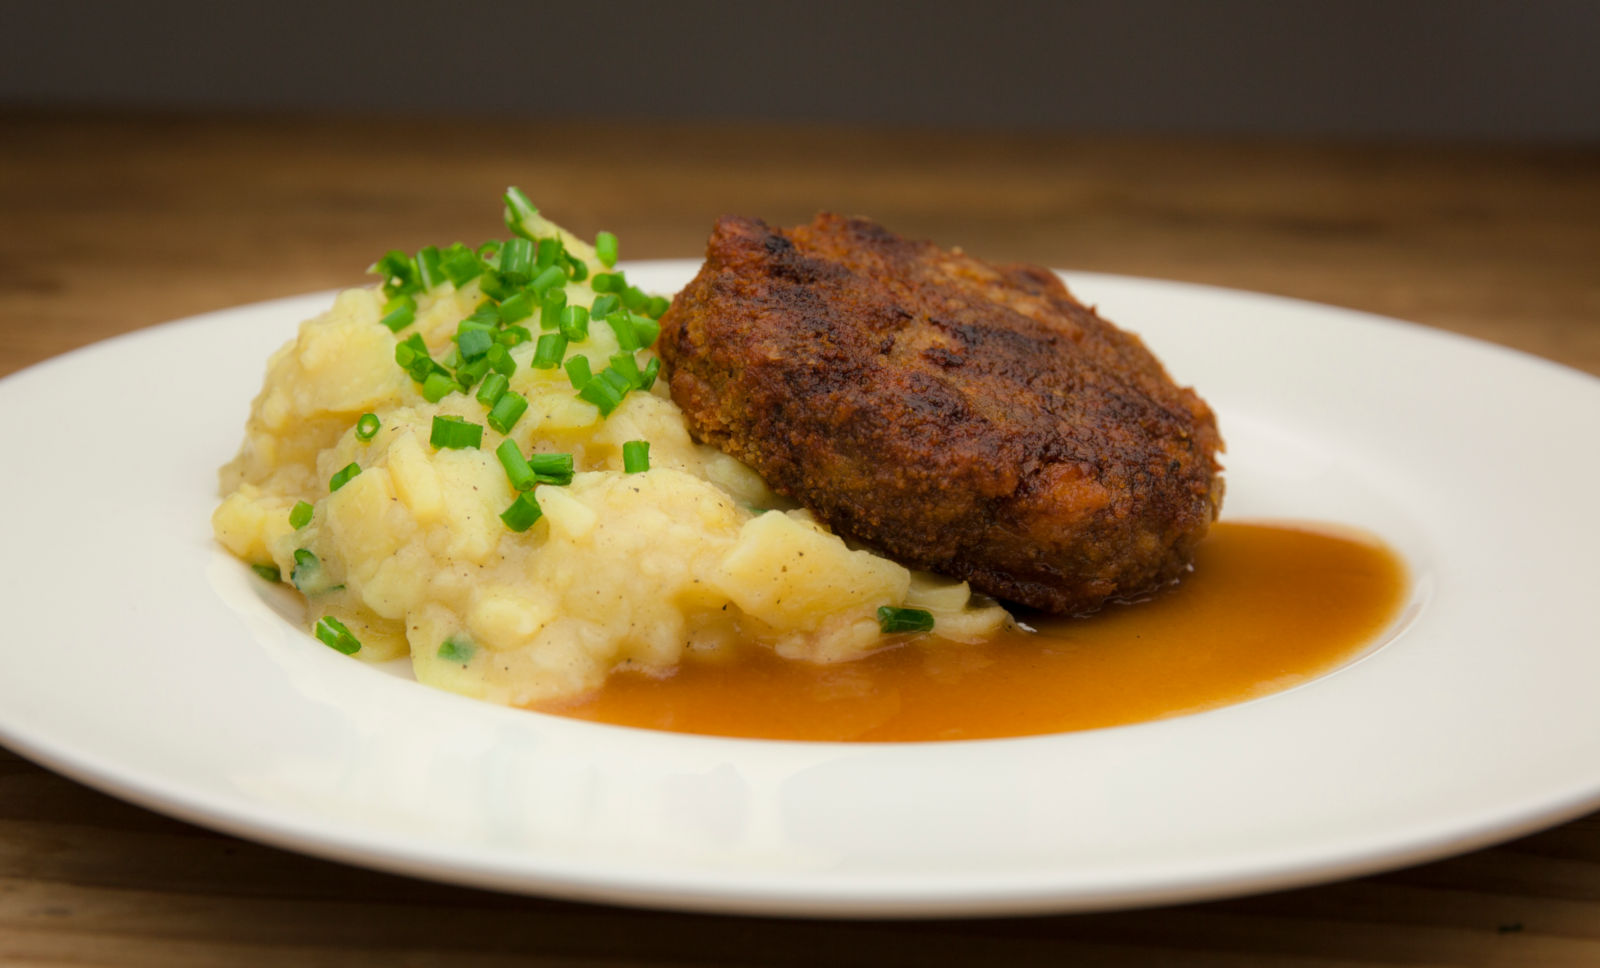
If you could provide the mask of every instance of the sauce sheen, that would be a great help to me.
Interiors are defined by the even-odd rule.
[[[828,666],[786,661],[754,647],[720,661],[688,661],[664,679],[622,672],[591,696],[541,710],[584,720],[670,731],[738,737],[823,741],[926,741],[1024,736],[1120,725],[1196,712],[1277,692],[1329,672],[1362,653],[1395,618],[1408,585],[1403,565],[1385,545],[1357,534],[1299,526],[1224,522],[1216,524],[1198,548],[1193,573],[1148,602],[1111,606],[1088,618],[1035,620],[1023,615],[1038,631],[1009,631],[978,647],[924,639],[885,649],[856,661]]]

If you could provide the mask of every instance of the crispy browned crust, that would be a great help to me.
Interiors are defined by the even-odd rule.
[[[871,221],[824,214],[808,225],[782,231],[748,218],[723,218],[713,230],[704,267],[663,316],[660,346],[672,393],[696,435],[749,464],[775,489],[801,502],[842,535],[878,549],[907,565],[956,576],[999,598],[1063,614],[1089,612],[1109,600],[1140,597],[1179,577],[1219,508],[1223,488],[1215,455],[1222,445],[1211,410],[1192,390],[1176,386],[1143,344],[1075,300],[1054,273],[1032,266],[994,266],[929,243],[904,240]]]

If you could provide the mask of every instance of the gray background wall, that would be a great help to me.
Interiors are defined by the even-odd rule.
[[[753,119],[1060,128],[1097,131],[1191,132],[1596,142],[1600,136],[1600,0],[1379,0],[991,2],[641,3],[391,0],[381,3],[321,0],[115,2],[0,0],[0,104],[490,115],[538,117]]]

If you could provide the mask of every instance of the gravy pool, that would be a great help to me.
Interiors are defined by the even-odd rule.
[[[668,678],[616,673],[598,693],[541,710],[584,720],[687,733],[790,740],[903,742],[1024,736],[1127,724],[1205,710],[1282,690],[1324,674],[1362,653],[1393,620],[1406,596],[1406,569],[1394,553],[1376,540],[1312,526],[1220,522],[1200,544],[1193,573],[1149,602],[1111,607],[1089,618],[1039,620],[1036,632],[1009,631],[980,647],[906,643],[845,664],[822,666],[779,660],[755,648],[724,662],[685,662]]]

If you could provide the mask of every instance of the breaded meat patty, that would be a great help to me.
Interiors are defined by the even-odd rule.
[[[663,315],[660,348],[672,391],[695,435],[752,466],[776,490],[799,501],[840,534],[915,567],[961,578],[994,597],[1059,614],[1087,613],[1112,600],[1139,598],[1180,577],[1219,508],[1223,489],[1216,455],[1222,444],[1211,409],[1192,390],[1177,386],[1143,344],[1074,299],[1054,273],[1030,265],[998,266],[929,243],[905,240],[870,220],[822,214],[809,225],[779,230],[750,218],[724,218],[714,227],[703,268]]]

